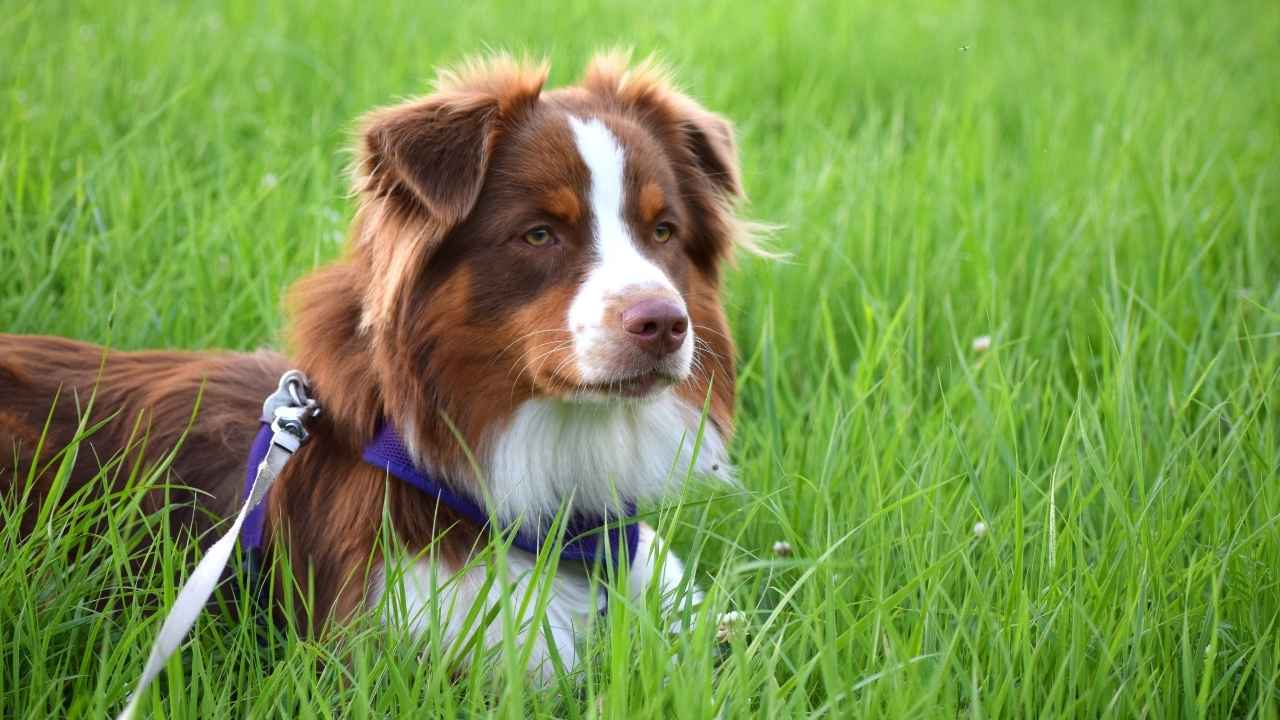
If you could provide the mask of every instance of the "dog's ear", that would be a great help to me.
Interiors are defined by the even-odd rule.
[[[373,111],[363,120],[359,147],[357,189],[363,193],[413,205],[425,211],[435,221],[446,227],[458,223],[471,212],[480,192],[491,155],[503,127],[515,121],[518,114],[536,102],[546,77],[546,65],[528,67],[502,56],[471,62],[458,70],[441,72],[435,93],[404,104]]]
[[[497,99],[482,96],[431,98],[377,111],[368,116],[362,136],[364,191],[381,196],[390,196],[416,204],[445,225],[453,225],[469,213],[478,196],[494,141],[498,104]]]
[[[743,195],[740,175],[738,153],[731,124],[720,116],[700,108],[691,100],[686,99],[689,107],[685,108],[685,118],[679,123],[686,137],[686,142],[701,168],[712,182],[727,196],[740,199]]]
[[[707,110],[694,100],[675,88],[666,70],[651,57],[632,68],[626,51],[612,51],[596,55],[589,64],[583,79],[583,86],[591,93],[608,98],[638,112],[663,132],[670,133],[668,140],[688,153],[688,160],[704,176],[723,199],[735,201],[743,197],[737,149],[731,124],[722,117]]]

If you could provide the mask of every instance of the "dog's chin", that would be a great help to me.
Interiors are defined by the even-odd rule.
[[[657,397],[666,390],[678,384],[682,380],[671,374],[660,371],[648,371],[633,375],[625,376],[618,379],[602,382],[578,384],[570,399],[585,402],[640,402]]]
[[[551,383],[541,383],[539,395],[549,398],[572,403],[595,404],[618,404],[641,403],[658,398],[668,390],[687,379],[688,372],[682,376],[665,370],[651,369],[638,372],[622,373],[604,380],[590,382],[557,378]]]

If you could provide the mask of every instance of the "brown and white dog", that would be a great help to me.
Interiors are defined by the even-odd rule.
[[[311,579],[306,624],[342,619],[375,603],[394,581],[403,590],[414,631],[439,620],[444,638],[452,638],[474,606],[529,583],[534,557],[512,549],[502,583],[484,582],[493,567],[473,567],[456,579],[485,531],[361,459],[361,451],[384,420],[399,426],[416,464],[478,501],[502,521],[547,524],[564,505],[601,514],[671,494],[691,466],[704,475],[725,477],[734,403],[734,353],[720,299],[723,262],[749,238],[733,210],[742,193],[731,125],[677,91],[650,64],[629,69],[622,55],[603,55],[593,60],[579,86],[544,92],[545,69],[498,56],[441,75],[434,94],[367,115],[358,142],[355,186],[360,200],[345,257],[301,280],[290,294],[290,353],[111,352],[67,339],[0,335],[0,493],[13,498],[57,394],[44,457],[71,440],[80,420],[76,406],[96,391],[93,421],[109,418],[80,455],[71,483],[81,486],[98,471],[97,462],[123,451],[139,420],[150,427],[147,456],[155,460],[185,437],[170,471],[178,483],[195,489],[181,520],[202,531],[202,518],[232,516],[240,503],[245,459],[255,433],[261,403],[283,371],[296,366],[308,375],[324,412],[271,491],[266,532],[288,555],[297,577]],[[597,611],[597,597],[582,569],[560,567],[547,613],[552,637],[535,640],[531,671],[544,674],[547,640],[571,664],[578,632]],[[648,526],[642,527],[627,590],[637,597],[654,583],[670,595],[685,581],[683,568]],[[397,542],[397,558],[378,544],[385,507]],[[39,504],[50,478],[40,476],[33,494]],[[154,491],[148,508],[161,508],[164,494]],[[694,438],[704,425],[700,452],[692,458]],[[187,428],[199,394],[199,414]]]

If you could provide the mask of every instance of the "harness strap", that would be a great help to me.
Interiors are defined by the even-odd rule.
[[[125,707],[118,716],[117,720],[128,720],[134,716],[143,693],[176,651],[207,603],[225,568],[247,516],[258,507],[289,459],[308,438],[303,422],[319,413],[319,409],[308,395],[306,378],[300,371],[292,370],[282,376],[277,390],[264,405],[264,414],[270,412],[272,417],[270,443],[265,456],[258,465],[245,501],[228,531],[212,545],[180,590],[151,648],[145,668]]]
[[[362,458],[365,462],[410,485],[428,497],[433,498],[479,528],[506,532],[508,528],[492,524],[490,514],[483,504],[452,488],[445,482],[417,466],[402,437],[393,425],[387,421],[363,451]],[[575,512],[565,519],[559,553],[561,561],[591,564],[602,560],[617,565],[624,553],[630,564],[634,564],[639,537],[639,524],[633,517],[636,508],[634,503],[626,502],[620,514],[598,514]],[[512,546],[536,556],[545,545],[556,544],[557,538],[550,536],[547,529],[520,527],[511,536]]]

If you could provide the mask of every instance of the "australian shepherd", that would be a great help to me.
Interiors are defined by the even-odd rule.
[[[121,352],[62,338],[0,335],[0,501],[9,502],[29,491],[28,525],[48,492],[53,470],[26,480],[78,432],[85,399],[95,396],[90,424],[103,423],[85,442],[69,482],[82,487],[144,427],[151,461],[179,448],[168,471],[173,481],[191,489],[185,503],[159,489],[149,489],[144,510],[166,510],[199,533],[237,512],[243,498],[246,458],[255,436],[262,402],[286,370],[302,369],[323,412],[310,423],[311,440],[291,458],[266,500],[265,548],[284,555],[296,578],[308,578],[304,625],[314,627],[353,616],[393,588],[403,591],[411,630],[427,633],[426,612],[447,640],[456,637],[475,607],[483,610],[533,581],[534,555],[513,546],[502,564],[474,562],[492,528],[367,460],[366,450],[388,426],[394,427],[413,466],[506,525],[545,531],[564,516],[623,518],[637,506],[670,496],[688,475],[726,478],[735,389],[734,352],[720,297],[724,262],[750,239],[734,211],[743,193],[731,125],[680,92],[651,64],[629,67],[622,55],[595,57],[578,85],[545,91],[546,67],[497,56],[442,73],[433,94],[367,114],[360,126],[353,169],[358,205],[344,256],[300,280],[288,295],[288,352]],[[600,612],[603,596],[584,563],[560,562],[551,581],[546,632],[535,628],[530,672],[547,673],[547,642],[571,666],[581,629]],[[627,574],[614,592],[639,597],[651,589],[665,596],[697,597],[680,564],[648,524],[631,533]],[[395,543],[382,543],[385,516]],[[500,621],[485,636],[500,638]]]

